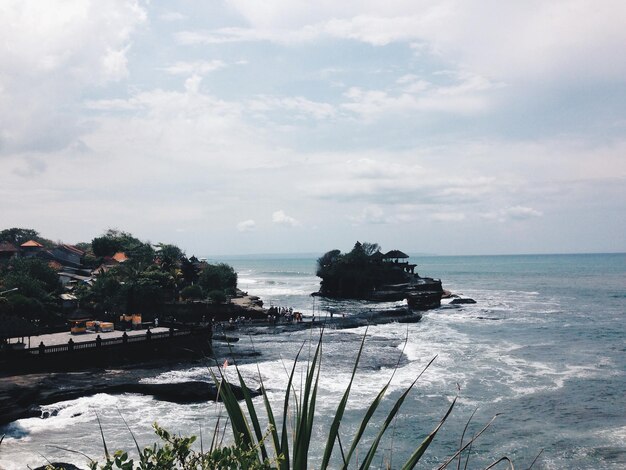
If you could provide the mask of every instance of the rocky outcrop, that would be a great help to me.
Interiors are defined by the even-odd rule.
[[[417,265],[406,261],[410,257],[397,249],[384,254],[380,251],[377,244],[361,243],[357,242],[351,252],[343,254],[338,250],[328,252],[318,259],[316,275],[321,278],[319,292],[312,294],[332,298],[365,300],[379,302],[396,301],[407,299],[410,307],[419,310],[439,307],[441,298],[444,293],[440,280],[420,276],[415,270]]]
[[[0,390],[0,424],[6,424],[19,419],[31,417],[47,417],[42,415],[41,406],[101,393],[115,394],[132,393],[151,395],[158,400],[180,403],[192,403],[218,400],[218,391],[216,386],[213,382],[195,381],[172,383],[144,383],[140,382],[92,381],[81,384],[64,382],[59,380],[46,379],[29,385],[21,385],[15,384]],[[239,386],[231,384],[231,388],[237,399],[243,399],[243,392]],[[261,392],[257,390],[251,392],[252,396],[258,396]]]
[[[33,470],[50,470],[48,469],[57,470],[81,470],[80,468],[72,464],[65,463],[61,462],[52,462],[44,466],[38,467]]]

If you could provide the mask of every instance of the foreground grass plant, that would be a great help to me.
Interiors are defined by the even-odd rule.
[[[231,384],[218,366],[217,374],[211,371],[227,416],[224,428],[230,423],[234,440],[233,445],[223,445],[224,431],[220,431],[220,415],[214,429],[210,448],[205,451],[202,446],[199,452],[191,448],[197,437],[183,437],[172,435],[155,424],[155,431],[161,442],[142,450],[133,436],[139,459],[130,459],[127,452],[119,451],[109,456],[103,432],[102,434],[106,463],[101,465],[91,459],[90,470],[176,469],[191,470],[235,469],[254,470],[260,469],[301,470],[308,468],[322,358],[323,334],[322,329],[314,351],[307,361],[302,384],[298,393],[294,385],[294,377],[304,345],[300,348],[289,374],[280,420],[276,419],[259,370],[260,389],[268,425],[264,433],[259,417],[259,406],[254,403],[251,392],[235,362],[237,379],[244,396],[243,405],[237,400]],[[320,470],[332,468],[367,470],[371,468],[383,437],[392,424],[404,402],[418,380],[433,362],[433,358],[393,404],[372,440],[365,443],[363,437],[375,413],[382,402],[398,366],[367,409],[349,446],[345,448],[340,435],[340,427],[363,350],[367,333],[367,329],[361,341],[349,382],[334,414],[322,456]],[[424,454],[451,413],[457,401],[457,395],[438,424],[414,450],[400,468],[406,470],[414,468]],[[437,468],[444,469],[457,459],[457,469],[461,469],[461,459],[464,453],[466,469],[472,444],[492,423],[493,419],[468,441],[464,442],[464,432],[457,452]],[[491,468],[505,462],[508,468],[514,468],[510,459],[504,457],[485,468]],[[338,452],[331,468],[331,457]]]

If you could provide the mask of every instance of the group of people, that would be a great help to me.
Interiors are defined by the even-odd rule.
[[[293,308],[271,306],[268,310],[268,322],[276,324],[281,318],[288,322],[302,322],[302,313],[298,312],[294,312]]]
[[[289,323],[295,322],[300,324],[303,320],[303,316],[301,312],[294,311],[292,307],[285,307],[271,306],[267,312],[267,322],[271,324],[276,324],[280,322]],[[223,328],[228,328],[232,329],[237,327],[242,326],[251,321],[251,319],[244,316],[240,316],[235,318],[230,317],[227,323],[225,322],[221,322],[215,326]],[[313,316],[313,321],[315,320],[315,316]]]
[[[229,319],[229,325],[236,325],[245,324],[246,321],[250,321],[248,320],[250,319],[243,316],[240,316],[234,319],[231,316]]]

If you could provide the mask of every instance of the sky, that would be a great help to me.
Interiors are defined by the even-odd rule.
[[[4,0],[0,4],[0,228],[32,227],[48,238],[72,243],[90,240],[112,227],[130,232],[144,240],[177,244],[189,254],[320,253],[333,249],[349,250],[357,240],[379,243],[384,249],[436,254],[480,254],[626,252],[626,3],[621,0],[527,0],[521,1],[386,0],[303,1],[299,0],[60,1]]]

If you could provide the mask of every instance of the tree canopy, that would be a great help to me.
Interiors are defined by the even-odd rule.
[[[91,243],[93,251],[95,256],[100,257],[111,256],[120,251],[125,253],[129,257],[137,262],[150,263],[154,260],[155,251],[149,242],[143,242],[131,234],[127,232],[120,231],[116,229],[109,229],[102,236],[94,238]]]
[[[0,241],[6,241],[18,247],[22,244],[30,240],[34,240],[48,248],[49,248],[55,244],[51,241],[40,236],[39,232],[33,229],[19,228],[14,227],[0,231]]]
[[[57,295],[61,292],[61,285],[57,273],[48,266],[46,262],[38,259],[25,259],[15,258],[0,267],[0,291],[17,289],[0,297],[0,316],[7,319],[15,328],[19,325],[31,325],[23,331],[29,331],[36,326],[44,326],[60,322],[60,303]],[[0,336],[3,327],[0,320]]]
[[[121,314],[140,313],[149,318],[157,312],[164,310],[164,306],[181,298],[221,302],[234,293],[237,286],[237,274],[231,266],[223,263],[213,265],[201,262],[193,256],[189,260],[185,255],[184,251],[174,244],[160,243],[153,245],[134,236],[130,233],[114,229],[109,229],[101,235],[94,238],[89,242],[75,244],[86,252],[80,275],[87,276],[90,269],[101,266],[90,283],[79,282],[71,286],[71,291],[77,298],[82,308],[91,311],[101,319],[113,320]],[[2,324],[12,325],[13,330],[20,324],[24,332],[30,327],[60,325],[64,323],[60,295],[64,290],[59,280],[59,274],[49,266],[50,253],[41,252],[45,257],[15,257],[0,261],[0,291],[13,290],[0,298],[0,336],[2,336]],[[32,239],[42,243],[46,242],[53,246],[52,242],[43,238],[33,229],[10,228],[0,231],[0,240],[17,245]],[[102,258],[113,256],[117,252],[124,252],[128,259],[117,263]]]
[[[357,241],[351,251],[345,254],[336,249],[327,252],[317,260],[317,276],[322,278],[320,292],[324,295],[351,298],[367,298],[373,291],[386,284],[406,282],[407,273],[390,263],[383,261],[383,256],[380,252],[380,246],[376,243],[365,242],[361,243]]]
[[[215,290],[220,290],[226,292],[230,292],[235,290],[237,286],[237,274],[230,265],[224,263],[220,263],[215,265],[210,264],[206,266],[199,276],[198,283],[207,293]]]

